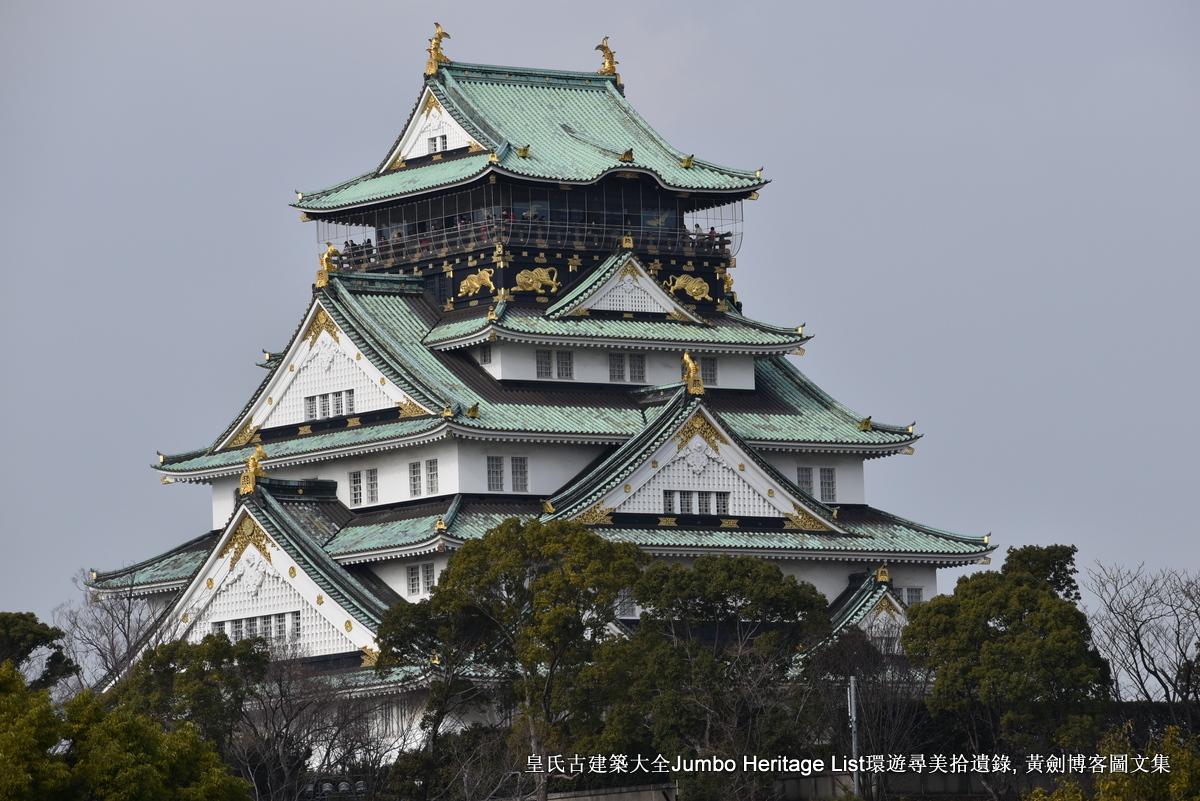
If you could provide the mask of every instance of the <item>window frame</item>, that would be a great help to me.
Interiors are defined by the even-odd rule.
[[[421,497],[422,480],[421,471],[421,462],[419,461],[412,461],[408,463],[409,487],[410,497]]]
[[[528,457],[524,456],[512,456],[510,459],[510,480],[512,492],[529,492],[529,480]],[[520,470],[517,469],[520,464]]]
[[[558,380],[574,380],[574,352],[569,350],[564,351],[555,351],[555,358],[554,362],[555,370],[555,375]]]
[[[552,380],[554,377],[554,352],[550,350],[540,349],[535,349],[535,378],[543,380]]]
[[[425,460],[425,486],[427,495],[434,495],[438,494],[439,475],[437,458],[430,458]]]
[[[363,478],[361,469],[348,472],[349,506],[355,507],[363,505]]]
[[[486,484],[488,492],[504,492],[504,457],[496,455],[486,455]]]
[[[837,503],[837,493],[836,468],[832,467],[822,467],[819,469],[820,491],[820,501],[823,503]]]

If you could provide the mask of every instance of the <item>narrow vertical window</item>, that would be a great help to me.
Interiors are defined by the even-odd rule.
[[[315,396],[307,396],[305,399],[305,419],[309,420],[316,419],[317,413],[317,397]]]
[[[350,503],[351,506],[358,506],[362,504],[363,500],[363,496],[362,471],[353,471],[349,473]]]
[[[528,461],[527,457],[511,457],[511,479],[513,492],[528,492]]]
[[[235,642],[243,639],[243,621],[240,619],[231,620],[231,634],[230,639]]]
[[[631,589],[626,588],[619,591],[615,607],[615,611],[618,618],[628,619],[634,617],[635,609],[635,603]]]
[[[547,350],[538,350],[535,352],[536,366],[536,377],[539,379],[549,379],[553,377],[552,368],[552,352]]]
[[[324,419],[330,417],[330,403],[329,405],[330,398],[328,393],[318,395],[319,401],[319,418]]]
[[[573,380],[573,351],[557,351],[556,357],[557,378],[561,380]]]
[[[629,368],[628,375],[630,383],[644,383],[646,380],[646,363],[644,354],[630,354],[628,358],[628,364]]]
[[[504,459],[500,456],[487,456],[487,485],[488,491],[498,492],[504,490]]]
[[[697,513],[703,515],[708,515],[712,513],[711,508],[711,493],[704,491],[700,491],[697,496],[698,504]]]
[[[366,471],[366,499],[367,503],[377,503],[379,499],[378,484],[378,469],[372,468]]]
[[[275,615],[275,634],[276,638],[282,640],[286,639],[288,635],[287,630],[287,617],[286,613],[279,613]]]
[[[258,636],[258,618],[256,617],[245,618],[245,630],[247,638],[254,638]]]
[[[409,469],[410,497],[417,497],[421,495],[421,462],[409,462]]]
[[[692,492],[688,491],[679,491],[679,508],[680,514],[688,515],[692,514]]]
[[[447,148],[447,135],[444,134],[439,136],[439,140],[440,150],[445,151]]]
[[[435,578],[434,563],[424,563],[422,566],[422,579],[423,591],[427,593],[431,592],[435,583]]]
[[[820,470],[820,500],[823,502],[836,502],[836,479],[835,468],[829,467],[822,467]]]
[[[715,492],[716,508],[716,515],[725,515],[729,514],[729,508],[730,492]]]
[[[427,494],[438,494],[438,459],[429,459],[425,461],[426,479],[426,490]]]
[[[609,353],[609,378],[610,382],[625,382],[626,378],[625,368],[626,364],[625,355],[618,353]]]
[[[663,490],[663,513],[668,515],[675,514],[675,491],[671,490]]]
[[[355,410],[354,407],[354,389],[347,389],[345,392],[345,414],[353,414]]]
[[[343,395],[341,391],[331,393],[332,405],[332,416],[341,416],[343,413]]]
[[[714,386],[718,385],[718,361],[716,357],[710,356],[702,356],[700,359],[700,366],[701,378],[705,385]]]
[[[260,625],[261,636],[269,640],[273,638],[273,617],[270,615],[261,616]]]
[[[427,142],[427,154],[432,154],[437,152],[438,139],[435,135],[434,137],[428,137]]]
[[[409,596],[416,596],[420,594],[420,568],[416,565],[411,565],[407,567],[408,593]]]
[[[481,345],[478,352],[479,358],[479,363],[484,365],[492,363],[492,347],[490,343],[486,343]]]
[[[291,614],[291,638],[298,641],[301,637],[301,611],[293,611]]]
[[[799,488],[810,496],[814,494],[813,471],[813,467],[797,467],[797,484]]]

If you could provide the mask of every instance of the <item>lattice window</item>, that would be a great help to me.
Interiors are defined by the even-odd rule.
[[[615,607],[615,612],[618,618],[628,619],[634,617],[635,611],[635,604],[632,591],[627,588],[619,591]]]
[[[420,568],[416,565],[411,565],[407,567],[408,596],[416,596],[420,594]]]
[[[701,378],[704,384],[710,386],[716,386],[718,383],[718,361],[717,357],[711,356],[702,356],[700,359],[700,368]]]
[[[573,351],[558,351],[555,353],[556,359],[557,378],[561,380],[573,380]]]
[[[304,401],[305,405],[305,419],[310,420],[317,418],[317,397],[315,396],[307,396]]]
[[[258,625],[259,619],[256,617],[245,618],[244,625],[245,635],[248,639],[258,637]]]
[[[435,583],[435,567],[434,563],[424,563],[421,565],[422,571],[422,583],[424,592],[427,593],[431,592]]]
[[[800,489],[809,495],[814,495],[813,467],[797,467],[797,484]]]
[[[680,514],[688,515],[693,513],[693,493],[690,491],[681,491],[678,493],[679,497],[679,506]]]
[[[729,514],[729,510],[730,492],[715,492],[716,508],[716,515],[725,515]]]
[[[528,492],[528,461],[527,457],[516,457],[511,457],[511,470],[512,492]]]
[[[302,619],[300,611],[293,611],[291,614],[291,635],[293,639],[298,640],[301,638],[302,630]]]
[[[366,469],[366,499],[367,503],[377,503],[379,499],[378,469],[374,468]]]
[[[211,634],[224,634],[225,630],[225,625],[223,621],[216,621],[211,624]]]
[[[923,602],[923,588],[919,587],[909,587],[904,589],[904,599],[907,606],[912,606]]]
[[[823,502],[836,502],[836,473],[835,468],[829,467],[822,467],[820,470],[820,500]]]
[[[535,352],[536,372],[537,379],[549,379],[553,378],[552,365],[552,352],[548,350],[538,350]]]
[[[351,471],[348,475],[350,502],[350,506],[358,506],[362,504],[363,500],[362,471]]]
[[[504,459],[500,456],[487,456],[487,485],[488,491],[500,492],[504,490]]]
[[[421,462],[409,462],[409,488],[411,497],[417,497],[421,495]]]
[[[345,412],[347,415],[354,414],[355,410],[354,399],[354,389],[348,389],[344,391],[345,401]]]
[[[492,360],[492,346],[489,342],[480,346],[478,352],[478,360],[481,365],[491,364]]]
[[[711,493],[704,491],[700,491],[697,495],[698,506],[697,513],[703,515],[707,515],[712,514]]]
[[[675,500],[676,492],[672,490],[663,490],[663,514],[671,515],[675,513]]]
[[[426,490],[427,494],[437,494],[438,490],[438,460],[435,458],[425,460],[426,480]]]
[[[332,416],[341,416],[343,413],[343,393],[339,391],[331,393],[331,410]]]
[[[629,381],[633,383],[644,383],[646,380],[646,358],[644,354],[630,354],[628,357],[629,377]]]
[[[288,638],[288,631],[287,629],[288,617],[287,613],[279,613],[275,615],[275,635],[278,639],[283,640]]]
[[[610,353],[608,357],[609,361],[609,378],[610,382],[625,382],[625,376],[626,358],[624,354],[616,353]]]
[[[330,398],[328,393],[325,393],[318,396],[319,412],[319,419],[327,419],[330,415]]]

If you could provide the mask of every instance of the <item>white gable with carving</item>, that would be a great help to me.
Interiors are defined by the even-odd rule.
[[[660,313],[700,322],[697,318],[670,295],[651,277],[636,257],[630,254],[623,264],[598,288],[575,309],[576,313],[581,309],[626,312]]]
[[[175,605],[167,625],[166,638],[182,638],[196,643],[215,630],[214,624],[232,640],[261,635],[299,655],[316,656],[376,648],[373,634],[347,611],[326,596],[320,586],[269,537],[245,509],[232,522],[199,573]]]
[[[734,518],[741,516],[789,518],[804,528],[829,530],[805,505],[732,441],[712,417],[702,407],[696,409],[668,440],[638,466],[623,485],[614,490],[600,504],[614,512],[669,515],[663,493],[673,492],[672,512],[687,514],[686,507],[681,508],[681,493],[687,493],[691,514],[717,514]],[[727,493],[727,508],[718,509],[715,493]],[[698,493],[712,493],[705,501],[700,498]],[[708,511],[701,510],[701,503],[708,504]]]
[[[426,89],[408,126],[400,138],[397,146],[389,156],[385,170],[398,168],[403,161],[416,157],[471,146],[482,148],[442,106],[428,89]]]
[[[298,424],[316,417],[337,416],[393,407],[395,403],[381,387],[361,366],[361,359],[357,364],[354,357],[328,336],[321,336],[300,364],[281,396],[274,401],[260,427]],[[316,406],[317,415],[310,415],[307,406]]]

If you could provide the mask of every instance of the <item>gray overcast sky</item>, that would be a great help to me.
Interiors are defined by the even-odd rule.
[[[434,13],[452,35],[446,51],[455,60],[595,70],[599,37],[611,35],[630,99],[672,143],[719,163],[764,168],[773,182],[747,212],[736,285],[750,315],[781,323],[807,322],[815,337],[800,365],[835,397],[878,420],[920,423],[918,454],[868,464],[869,501],[936,526],[992,535],[1000,546],[1066,541],[1079,545],[1082,563],[1103,560],[1198,567],[1197,525],[1188,501],[1197,484],[1196,270],[1200,239],[1200,4],[1163,2],[648,3],[298,3],[43,2],[7,0],[0,9],[0,217],[6,250],[2,412],[4,422],[0,609],[31,609],[43,615],[71,596],[70,576],[81,567],[111,568],[158,553],[208,529],[208,489],[160,485],[148,466],[155,454],[207,446],[260,380],[259,349],[281,349],[305,306],[316,264],[315,231],[287,206],[295,190],[321,188],[377,165],[415,101]]]

